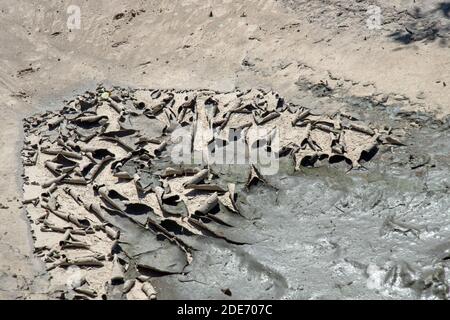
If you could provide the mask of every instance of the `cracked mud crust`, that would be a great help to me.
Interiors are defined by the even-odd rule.
[[[290,162],[294,171],[303,166],[314,166],[326,160],[330,163],[345,162],[350,170],[358,168],[375,155],[380,145],[403,145],[389,130],[372,128],[353,115],[341,112],[330,115],[313,114],[309,109],[286,102],[278,93],[254,90],[223,93],[205,90],[195,91],[106,89],[100,86],[96,92],[89,92],[72,100],[60,111],[34,115],[24,120],[25,140],[22,154],[24,167],[24,203],[31,223],[36,255],[41,256],[63,298],[134,298],[143,293],[149,298],[157,298],[156,290],[147,291],[152,279],[148,274],[196,276],[197,272],[189,270],[198,266],[203,256],[197,252],[211,248],[200,243],[211,237],[236,246],[261,242],[265,239],[255,225],[254,208],[241,199],[251,194],[258,182],[270,186],[262,173],[261,164],[245,157],[255,151],[273,154],[272,162],[283,160],[283,171]],[[180,146],[178,130],[182,130],[184,142],[193,155],[202,155],[201,162],[176,162],[175,149]],[[70,267],[76,267],[82,281],[65,289],[64,282],[74,276]],[[245,154],[242,164],[238,159],[215,156],[223,154],[234,157],[235,152]]]
[[[270,243],[289,252],[287,256],[309,263],[319,254],[329,255],[328,270],[336,277],[359,276],[358,287],[364,282],[368,292],[385,297],[447,298],[448,289],[445,262],[448,257],[434,257],[418,264],[402,256],[376,256],[381,260],[357,261],[343,253],[352,250],[345,245],[358,232],[342,236],[343,229],[377,230],[381,245],[370,244],[371,248],[383,251],[396,242],[415,252],[425,241],[429,247],[447,231],[439,228],[419,224],[409,217],[413,200],[421,197],[429,170],[436,168],[435,159],[411,153],[407,159],[401,160],[409,151],[412,120],[416,114],[400,113],[390,119],[372,119],[370,112],[363,115],[350,109],[321,114],[288,102],[276,92],[259,89],[224,93],[206,90],[134,90],[115,87],[108,90],[100,85],[95,92],[88,92],[69,101],[63,110],[34,115],[24,120],[25,140],[22,154],[24,166],[24,203],[32,225],[35,252],[46,264],[56,297],[68,299],[127,299],[183,297],[191,286],[203,285],[208,288],[200,291],[196,298],[217,298],[234,291],[234,298],[298,298],[302,290],[293,289],[287,277],[298,276],[297,272],[281,272],[262,262],[278,251],[262,254]],[[263,175],[261,163],[239,163],[214,157],[233,147],[233,152],[249,154],[252,148],[275,154],[279,169],[275,174]],[[320,82],[303,88],[313,96],[332,100],[352,106],[368,104],[379,111],[386,106],[369,98],[354,101],[329,87],[327,83]],[[313,224],[307,231],[318,239],[292,245],[289,236],[305,231],[303,223]],[[180,163],[175,161],[180,141],[176,130],[182,130],[183,139],[192,153]],[[263,134],[251,137],[252,127],[257,127]],[[405,178],[413,169],[418,179]],[[422,114],[422,124],[434,120]],[[247,278],[248,285],[240,287],[241,277]],[[192,162],[192,157],[199,154],[201,162]],[[227,284],[222,288],[213,289],[217,283]],[[397,207],[409,208],[404,214]],[[444,126],[443,122],[435,121],[435,125]],[[346,286],[336,285],[341,292]],[[296,224],[282,222],[296,220]],[[406,197],[412,200],[399,202]]]

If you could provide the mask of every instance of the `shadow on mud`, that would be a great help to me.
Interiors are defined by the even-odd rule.
[[[409,21],[403,25],[403,29],[395,31],[388,36],[395,41],[405,45],[421,41],[430,42],[439,41],[440,46],[447,46],[450,35],[450,22],[447,20],[450,19],[450,2],[441,2],[432,10],[424,12],[421,8],[417,7],[414,8],[413,12],[409,13]]]

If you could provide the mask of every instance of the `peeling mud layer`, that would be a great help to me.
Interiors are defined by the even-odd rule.
[[[22,154],[24,169],[24,204],[31,223],[36,255],[43,259],[51,276],[52,298],[72,299],[197,299],[409,298],[446,299],[448,295],[449,226],[446,222],[450,206],[448,195],[449,141],[448,124],[421,113],[398,111],[371,97],[359,98],[345,95],[322,82],[312,84],[299,80],[298,85],[308,99],[325,100],[336,107],[320,112],[286,101],[277,92],[255,89],[246,91],[218,92],[207,90],[154,90],[99,87],[68,102],[62,110],[33,115],[24,120],[25,139]],[[252,149],[273,155],[271,165],[276,161],[276,172],[267,171],[267,163],[251,162]],[[182,150],[191,152],[187,160],[175,161]],[[180,139],[187,143],[188,149],[180,148]],[[217,157],[231,151],[232,158]],[[245,162],[236,161],[240,152]]]
[[[380,144],[399,145],[399,141],[389,131],[374,129],[361,123],[354,115],[343,113],[328,115],[313,114],[309,109],[285,102],[277,93],[254,90],[223,93],[210,91],[128,90],[117,88],[107,90],[101,87],[71,101],[60,112],[49,112],[24,119],[25,139],[23,154],[25,168],[24,199],[33,227],[36,253],[43,258],[63,298],[156,298],[157,292],[152,285],[152,277],[172,274],[195,275],[200,271],[189,271],[212,257],[198,253],[218,245],[234,252],[234,246],[263,242],[267,237],[254,225],[259,216],[244,198],[253,194],[260,183],[276,190],[261,173],[268,171],[260,163],[247,161],[255,149],[274,154],[271,175],[278,173],[280,158],[284,160],[282,170],[289,172],[327,160],[331,163],[346,162],[349,168],[357,168],[374,154]],[[177,147],[184,155],[184,162],[177,162]],[[89,269],[85,277],[80,268]],[[234,153],[243,154],[239,160]],[[177,140],[182,137],[184,145]],[[256,126],[260,131],[251,131]],[[226,287],[223,292],[230,294]]]

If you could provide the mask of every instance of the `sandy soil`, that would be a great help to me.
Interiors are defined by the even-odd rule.
[[[302,1],[159,1],[47,1],[3,0],[0,5],[0,39],[4,46],[0,49],[1,167],[0,204],[7,208],[0,209],[0,298],[40,298],[48,291],[45,271],[37,259],[33,258],[28,226],[21,208],[20,175],[22,171],[18,155],[22,139],[22,118],[37,111],[60,108],[63,100],[103,82],[125,86],[159,88],[205,88],[225,91],[255,87],[272,88],[291,101],[301,100],[303,84],[324,82],[353,96],[372,97],[385,102],[387,106],[426,111],[442,118],[450,113],[450,32],[449,3],[441,1],[352,1],[324,0]],[[381,29],[370,30],[366,23],[368,6],[372,4],[380,6],[383,19]],[[70,30],[66,27],[67,7],[72,4],[81,7],[81,30]]]

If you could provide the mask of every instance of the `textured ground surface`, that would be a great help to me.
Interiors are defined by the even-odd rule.
[[[286,194],[295,194],[300,204],[290,204],[291,195],[287,196],[285,203],[271,210],[269,204],[260,210],[262,226],[274,239],[264,245],[242,248],[238,254],[226,247],[215,252],[220,261],[230,256],[229,269],[244,268],[256,279],[275,279],[271,294],[277,297],[318,298],[407,297],[442,297],[443,278],[448,277],[443,260],[448,247],[447,200],[448,133],[444,118],[449,112],[449,4],[445,1],[249,1],[244,4],[228,1],[110,1],[78,2],[81,9],[81,30],[67,31],[66,1],[5,1],[0,4],[0,40],[5,44],[0,51],[1,140],[0,231],[0,298],[45,298],[52,292],[44,266],[32,255],[32,242],[21,202],[21,163],[19,156],[22,140],[22,118],[47,109],[62,109],[63,101],[94,87],[99,82],[131,87],[192,89],[205,88],[223,91],[261,87],[275,90],[288,100],[319,112],[349,108],[370,122],[390,122],[405,130],[407,146],[396,149],[394,158],[379,152],[368,172],[341,176],[333,171],[314,171],[281,180],[294,185]],[[195,291],[212,297],[223,292],[201,285],[202,279],[182,281],[173,276],[178,288],[165,297],[185,297],[196,286],[204,289]],[[367,9],[373,3],[382,9],[384,21],[381,30],[366,28]],[[392,276],[393,292],[380,282],[387,270],[393,270],[388,274],[407,274],[418,281],[398,280],[402,276]],[[410,227],[395,227],[389,232],[392,221],[407,223]],[[303,184],[305,197],[299,198],[294,190]],[[154,286],[167,287],[167,278]],[[414,289],[395,289],[402,286],[411,287],[412,282]],[[434,122],[434,118],[444,119],[442,123]],[[410,110],[424,113],[407,114]]]
[[[218,92],[207,90],[131,90],[99,86],[95,92],[88,92],[72,100],[61,110],[34,115],[24,120],[25,139],[22,154],[24,169],[24,202],[32,230],[35,252],[46,264],[55,297],[72,298],[156,298],[170,290],[178,289],[178,285],[168,285],[155,291],[153,284],[171,275],[192,278],[203,277],[212,271],[208,263],[217,248],[231,250],[234,254],[217,261],[219,269],[203,281],[204,285],[214,287],[220,274],[241,278],[240,268],[227,269],[234,255],[244,254],[240,247],[244,245],[256,246],[282,234],[278,231],[259,227],[259,221],[266,218],[257,202],[247,200],[260,193],[260,187],[265,186],[271,200],[280,206],[277,211],[284,212],[283,206],[293,201],[282,192],[293,186],[283,183],[276,186],[266,179],[280,180],[279,172],[293,174],[304,168],[337,165],[343,171],[360,170],[370,161],[381,147],[392,148],[403,145],[395,127],[373,127],[361,120],[359,115],[342,110],[328,114],[315,113],[309,109],[286,101],[277,92],[260,90]],[[243,298],[258,297],[248,291],[260,286],[254,279],[243,291],[236,283],[222,282],[224,287],[215,292]],[[290,284],[279,282],[267,271],[266,297],[276,297]],[[242,259],[242,263],[258,262],[260,254]],[[280,204],[271,194],[287,197]]]

